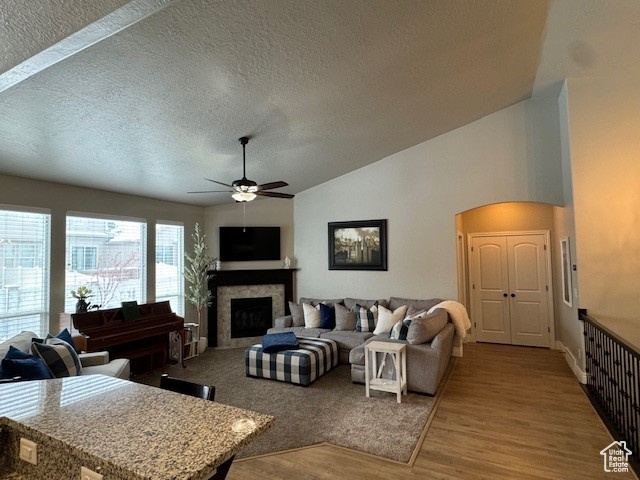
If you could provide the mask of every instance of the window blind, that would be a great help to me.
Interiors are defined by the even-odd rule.
[[[8,338],[24,330],[31,331],[39,335],[44,335],[48,332],[49,314],[50,214],[22,211],[4,210],[0,209],[0,340]]]
[[[92,296],[86,300],[93,305],[99,305],[101,309],[120,307],[122,301],[136,301],[143,304],[146,300],[146,223],[137,221],[121,220],[113,217],[105,218],[72,216],[68,215],[66,221],[66,260],[65,283],[67,294],[65,300],[65,312],[74,313],[77,300],[70,295],[70,291],[82,286],[92,289]]]
[[[173,311],[179,315],[184,317],[184,278],[183,274],[184,260],[184,227],[180,225],[161,224],[159,222],[156,226],[156,297],[157,301],[162,301],[169,300]]]

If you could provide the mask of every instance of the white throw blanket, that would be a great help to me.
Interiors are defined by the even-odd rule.
[[[448,311],[455,328],[457,335],[463,340],[466,336],[467,332],[471,327],[471,322],[466,309],[463,305],[456,301],[446,300],[436,305],[429,309],[428,314],[432,313],[435,309],[442,308]]]

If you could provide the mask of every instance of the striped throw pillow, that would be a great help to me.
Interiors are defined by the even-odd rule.
[[[378,313],[378,304],[377,302],[369,309],[368,309],[357,304],[353,307],[353,310],[356,314],[357,321],[356,322],[356,332],[372,332],[375,330],[377,321]]]
[[[32,351],[42,359],[51,372],[52,376],[56,378],[80,375],[82,368],[79,358],[73,347],[66,342],[58,338],[48,335],[46,339],[42,343],[36,342],[32,342]]]
[[[389,339],[402,340],[406,340],[408,331],[410,326],[412,322],[412,318],[407,318],[397,322],[393,327],[389,335]]]

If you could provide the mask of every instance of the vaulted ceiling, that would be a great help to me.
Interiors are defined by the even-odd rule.
[[[537,84],[542,92],[553,88],[561,78],[556,56],[542,63],[544,42],[554,28],[560,36],[562,23],[547,21],[550,6],[547,1],[390,0],[220,0],[131,1],[49,0],[7,0],[0,5],[0,173],[196,204],[208,205],[230,201],[227,194],[189,195],[186,191],[214,188],[204,177],[230,182],[242,176],[240,136],[252,136],[247,149],[247,176],[261,183],[283,179],[291,185],[281,191],[297,193],[528,98]],[[585,45],[572,38],[558,40],[575,46],[567,61],[589,61],[588,36]],[[562,16],[576,13],[563,6]]]

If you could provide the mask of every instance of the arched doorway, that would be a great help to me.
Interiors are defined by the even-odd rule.
[[[553,347],[555,343],[552,278],[551,242],[554,220],[554,206],[540,203],[524,202],[508,202],[475,208],[456,215],[456,234],[458,265],[458,286],[461,302],[466,305],[472,319],[472,339],[478,341],[536,346]]]

